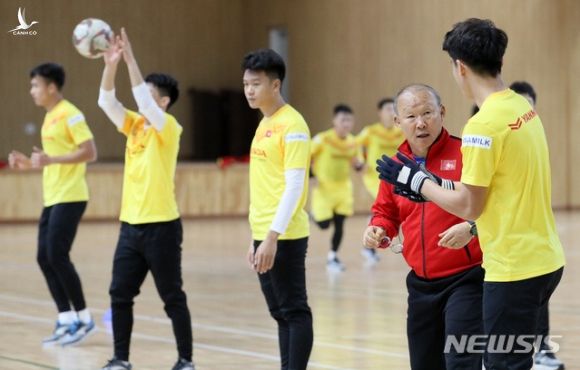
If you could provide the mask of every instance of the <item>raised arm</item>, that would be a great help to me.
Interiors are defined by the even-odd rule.
[[[121,41],[119,36],[113,36],[113,42],[103,57],[105,64],[101,81],[98,103],[99,107],[103,110],[112,122],[120,129],[123,127],[125,116],[125,109],[122,104],[118,101],[115,95],[115,80],[118,64],[122,56]]]
[[[161,131],[163,129],[166,120],[164,111],[157,103],[153,97],[151,92],[144,80],[136,60],[134,56],[130,42],[124,27],[121,30],[121,41],[123,53],[123,57],[127,65],[131,83],[133,95],[139,109],[139,112],[144,115],[147,120],[157,131]]]

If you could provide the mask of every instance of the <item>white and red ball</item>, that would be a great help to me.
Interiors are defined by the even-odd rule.
[[[101,57],[107,49],[112,39],[113,33],[109,25],[102,20],[94,18],[88,18],[81,21],[74,29],[72,38],[73,44],[79,53],[84,57],[94,59]]]

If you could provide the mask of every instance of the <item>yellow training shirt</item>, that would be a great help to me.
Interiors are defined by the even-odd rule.
[[[174,188],[174,180],[180,137],[183,129],[172,115],[165,113],[166,120],[162,130],[158,132],[153,126],[145,125],[146,121],[144,117],[136,112],[127,110],[124,125],[120,131],[127,136],[125,158],[124,180],[120,220],[132,224],[139,224],[171,221],[180,217],[176,202]]]
[[[507,89],[490,95],[483,103],[478,113],[469,120],[464,129],[462,140],[463,167],[461,181],[466,184],[487,187],[488,193],[483,212],[477,221],[479,238],[483,253],[483,266],[485,270],[485,281],[502,282],[523,280],[552,272],[563,266],[565,262],[563,251],[556,229],[551,204],[551,180],[548,147],[541,120],[526,99],[511,90]]]
[[[363,177],[364,183],[371,195],[376,196],[380,185],[380,181],[376,169],[376,160],[380,158],[383,154],[391,157],[395,155],[401,143],[405,140],[404,135],[401,129],[395,126],[386,128],[380,121],[364,128],[356,137],[357,143],[365,149],[366,153],[366,168]]]
[[[305,169],[306,173],[303,192],[290,221],[285,233],[279,236],[279,240],[297,239],[309,236],[309,225],[308,216],[304,209],[308,192],[308,175],[310,159],[310,133],[307,124],[299,112],[287,103],[271,116],[262,119],[257,129],[251,145],[250,174],[250,207],[249,218],[253,240],[264,240],[269,231],[285,188],[285,171],[291,169]]]
[[[352,182],[350,176],[353,163],[357,158],[362,160],[362,155],[360,149],[353,135],[349,134],[343,139],[339,137],[334,129],[330,129],[317,134],[312,141],[312,150],[313,172],[318,182],[325,185],[335,185],[341,187]]]
[[[60,156],[72,153],[78,150],[80,144],[94,138],[81,111],[68,101],[63,99],[46,115],[41,130],[41,136],[43,151],[49,156]],[[86,163],[77,163],[75,164],[52,164],[43,168],[43,190],[44,206],[48,207],[56,204],[83,201],[89,200],[88,188],[85,177],[86,169]]]

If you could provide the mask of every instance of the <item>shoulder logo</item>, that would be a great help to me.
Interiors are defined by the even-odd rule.
[[[296,142],[298,141],[307,142],[309,138],[307,134],[305,133],[290,133],[285,136],[285,142],[289,143],[290,142]]]
[[[537,116],[537,115],[536,111],[532,109],[520,117],[518,117],[516,121],[507,125],[509,126],[511,130],[516,130],[520,129],[523,124],[526,123],[532,119]]]
[[[29,30],[33,25],[39,23],[38,21],[33,21],[29,23],[26,21],[25,14],[25,8],[19,7],[17,17],[20,24],[15,28],[7,32],[16,35],[36,35],[37,31],[33,30]]]
[[[85,122],[85,118],[83,114],[78,114],[68,119],[68,123],[69,127],[71,127],[81,122]]]
[[[492,138],[490,137],[479,135],[465,135],[462,139],[462,147],[476,147],[486,149],[490,149],[492,144]]]

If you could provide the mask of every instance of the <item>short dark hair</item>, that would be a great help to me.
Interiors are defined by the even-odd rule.
[[[394,104],[394,99],[389,97],[390,98],[383,98],[377,103],[377,107],[379,110],[383,108],[384,105],[389,104]]]
[[[263,71],[268,75],[270,79],[278,79],[283,83],[286,71],[285,63],[282,57],[272,49],[259,49],[249,53],[244,56],[241,67],[243,71],[247,70],[254,71]]]
[[[353,111],[351,107],[345,104],[341,103],[336,105],[335,105],[333,109],[333,115],[336,115],[340,113],[353,114]]]
[[[454,25],[452,30],[446,33],[443,43],[443,50],[447,52],[454,61],[458,59],[462,61],[467,65],[475,72],[480,75],[487,75],[494,77],[501,73],[503,58],[508,42],[508,36],[504,31],[496,27],[494,23],[490,20],[484,20],[475,18],[471,18]]]
[[[151,73],[145,78],[145,82],[153,84],[157,88],[159,92],[160,96],[165,96],[169,97],[170,101],[167,108],[168,109],[179,99],[179,94],[178,81],[171,76],[167,74],[159,73]]]
[[[39,65],[33,68],[30,72],[30,77],[31,79],[37,76],[44,78],[48,83],[54,83],[59,91],[61,90],[64,85],[65,81],[65,73],[64,69],[61,65],[52,62],[48,62]]]
[[[516,81],[511,84],[509,88],[519,94],[526,94],[530,96],[535,104],[536,104],[536,93],[532,85],[529,83],[525,81]]]

